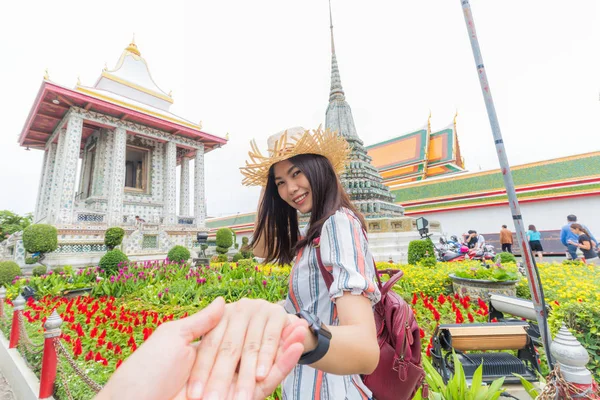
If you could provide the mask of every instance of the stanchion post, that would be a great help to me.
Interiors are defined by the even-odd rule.
[[[54,343],[55,338],[58,338],[61,334],[61,326],[63,321],[55,309],[50,317],[46,321],[44,325],[45,330],[44,335],[44,343],[42,365],[40,379],[40,387],[39,398],[43,399],[51,397],[53,394],[57,370],[58,357]]]
[[[20,331],[19,316],[23,311],[25,307],[25,300],[20,294],[13,302],[13,316],[10,337],[9,348],[14,348],[18,346],[19,340]]]
[[[3,319],[5,315],[4,308],[4,304],[6,296],[6,290],[4,286],[0,286],[0,320],[2,317]]]
[[[554,359],[558,362],[563,379],[571,385],[577,392],[569,393],[568,396],[586,394],[591,399],[600,399],[594,393],[594,381],[591,372],[585,367],[589,361],[589,355],[587,351],[563,324],[551,345],[551,352]]]

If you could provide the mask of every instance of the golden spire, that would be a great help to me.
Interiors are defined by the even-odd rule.
[[[455,131],[456,129],[456,124],[458,113],[458,112],[456,109],[455,115],[453,121]]]
[[[228,140],[229,140],[229,132],[227,132],[225,136],[225,139]]]
[[[135,34],[134,34],[131,42],[129,45],[125,50],[130,52],[138,56],[141,56],[141,54],[137,47],[137,46],[135,43]]]
[[[77,85],[80,86],[81,85],[80,76],[78,76],[77,79]]]
[[[45,69],[44,78],[45,80],[49,80],[50,79],[49,76],[48,68]]]
[[[432,116],[431,109],[428,117],[428,120],[427,125],[429,134],[431,131],[431,120]]]

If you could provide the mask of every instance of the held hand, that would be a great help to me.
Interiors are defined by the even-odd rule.
[[[263,394],[268,395],[294,366],[303,351],[302,343],[307,329],[305,322],[297,319],[293,322],[281,306],[262,300],[244,299],[226,306],[223,318],[215,328],[203,338],[198,348],[197,357],[189,378],[187,395],[189,400],[217,400],[231,398],[243,400],[258,399]]]
[[[222,318],[225,306],[223,298],[218,298],[207,307],[201,311],[187,318],[163,324],[141,345],[139,349],[128,358],[112,376],[101,392],[97,395],[96,400],[111,399],[155,399],[160,400],[173,398],[180,393],[185,384],[196,357],[196,346],[191,343],[215,327]]]

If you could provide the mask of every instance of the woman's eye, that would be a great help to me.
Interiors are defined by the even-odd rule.
[[[283,185],[283,181],[280,181],[276,183],[276,185],[277,187],[281,185],[282,183]]]
[[[292,177],[296,177],[297,175],[301,173],[301,172],[302,171],[299,170],[295,171],[292,175]]]

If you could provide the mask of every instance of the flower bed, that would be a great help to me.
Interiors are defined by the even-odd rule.
[[[235,301],[242,297],[261,298],[274,302],[284,299],[287,294],[290,268],[271,265],[259,266],[247,261],[236,264],[221,263],[198,269],[175,263],[153,262],[123,264],[115,276],[107,278],[98,267],[75,272],[68,269],[62,274],[50,274],[39,277],[17,279],[8,290],[8,297],[13,299],[25,285],[32,287],[39,297],[38,302],[28,301],[24,315],[28,334],[35,343],[42,343],[42,324],[55,307],[64,321],[62,338],[68,351],[72,353],[78,366],[100,384],[104,383],[121,362],[142,343],[162,323],[185,316],[202,308],[219,295],[230,301]],[[452,294],[450,274],[459,270],[476,266],[477,262],[470,261],[462,263],[439,263],[433,268],[419,266],[378,263],[379,268],[401,268],[405,275],[393,288],[412,306],[421,329],[423,349],[427,353],[435,327],[441,323],[456,323],[485,322],[488,318],[487,303]],[[600,372],[599,328],[600,310],[596,304],[600,298],[600,267],[580,265],[540,264],[540,268],[546,296],[553,309],[550,322],[555,331],[563,320],[572,329],[592,354],[592,366],[597,378]],[[72,374],[69,366],[63,361],[59,364],[65,372],[66,380],[75,398],[86,399],[93,397],[93,392],[77,377]],[[63,291],[92,286],[92,296],[67,299],[60,296]],[[59,375],[56,395],[58,399],[67,398]],[[526,280],[522,279],[518,287],[519,294],[525,297],[528,293]],[[2,328],[7,336],[11,327],[5,323]],[[40,362],[26,353],[26,357],[34,364]],[[7,311],[10,317],[11,309],[9,305]]]

